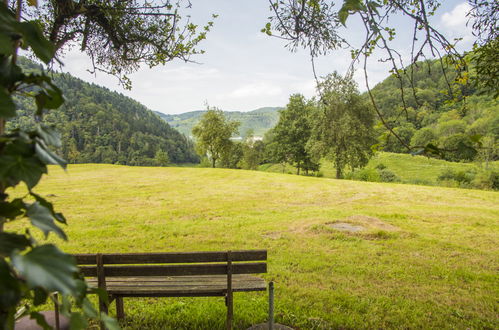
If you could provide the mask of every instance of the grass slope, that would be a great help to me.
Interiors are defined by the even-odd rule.
[[[421,156],[413,156],[408,154],[404,154],[384,152],[378,152],[370,161],[366,167],[374,169],[379,164],[383,164],[400,178],[403,183],[414,183],[432,185],[438,185],[437,177],[444,171],[448,169],[456,171],[461,171],[475,167],[475,163],[463,163],[453,162]],[[266,164],[259,167],[259,170],[270,172],[296,174],[296,169],[288,165],[284,167],[284,172],[281,164]],[[324,177],[330,178],[334,178],[336,173],[333,164],[328,161],[323,161],[320,170]],[[490,168],[499,168],[499,161],[489,163]]]
[[[325,179],[251,171],[216,169],[128,167],[112,165],[74,165],[65,173],[52,167],[37,191],[48,196],[69,220],[69,242],[59,242],[67,252],[192,251],[265,248],[269,250],[269,272],[264,278],[276,281],[276,321],[302,329],[357,328],[499,328],[498,287],[499,196],[497,192]],[[222,298],[170,298],[152,299],[124,299],[128,319],[123,327],[131,329],[213,329],[224,327],[225,307]],[[242,329],[266,319],[266,295],[261,293],[235,294],[235,328]],[[370,227],[367,232],[350,234],[333,230],[327,223],[343,221]]]

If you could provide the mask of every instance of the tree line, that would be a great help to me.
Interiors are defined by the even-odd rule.
[[[70,163],[106,163],[128,165],[157,166],[163,166],[169,163],[195,163],[199,161],[192,141],[171,127],[154,113],[138,102],[119,93],[113,92],[106,88],[85,82],[68,74],[62,73],[53,73],[53,80],[58,87],[65,92],[65,103],[59,108],[45,115],[44,119],[47,124],[55,126],[62,135],[62,143],[57,153]],[[36,125],[36,118],[33,117],[34,105],[27,97],[19,96],[15,98],[19,108],[17,117],[11,119],[7,124],[9,129],[19,128],[30,129]],[[24,58],[19,58],[19,65],[31,72],[41,72],[42,67]]]
[[[222,111],[215,109],[207,111],[193,131],[199,155],[210,161],[213,168],[217,166],[250,169],[255,169],[263,162],[291,164],[297,168],[297,175],[302,171],[306,173],[319,170],[321,158],[328,158],[335,164],[337,178],[342,178],[345,167],[361,167],[366,164],[373,153],[371,146],[376,142],[374,128],[375,120],[374,113],[360,93],[356,84],[351,77],[343,77],[336,73],[327,76],[319,86],[320,99],[307,99],[301,94],[292,94],[286,108],[280,111],[278,124],[267,132],[263,140],[257,140],[249,133],[243,142],[233,142],[230,138],[237,129],[238,122],[227,120]]]
[[[375,115],[366,93],[361,94],[351,77],[342,77],[336,73],[328,75],[318,84],[318,97],[307,100],[302,94],[292,94],[286,108],[280,111],[278,124],[266,133],[263,141],[256,141],[250,133],[243,142],[231,141],[230,136],[236,132],[238,123],[226,119],[221,111],[211,109],[193,130],[193,135],[196,139],[198,155],[210,160],[212,166],[253,169],[264,163],[274,163],[289,164],[295,167],[298,174],[319,171],[321,159],[328,159],[334,164],[337,179],[343,177],[347,168],[351,170],[365,166],[375,151],[417,154],[432,148],[433,152],[426,155],[450,161],[482,161],[487,163],[499,159],[499,106],[495,97],[477,85],[460,84],[458,73],[449,67],[442,71],[438,60],[429,60],[411,65],[413,81],[405,80],[402,89],[406,98],[400,98],[400,87],[398,79],[392,75],[374,87],[372,91],[386,124],[392,126],[389,132]],[[218,149],[212,141],[214,136],[219,136],[216,131],[226,133]],[[216,118],[218,125],[211,124]],[[398,138],[393,137],[392,131],[397,134]]]

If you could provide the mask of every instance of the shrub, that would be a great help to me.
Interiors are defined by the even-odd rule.
[[[452,186],[472,188],[483,189],[499,190],[499,171],[495,170],[478,170],[475,168],[465,170],[461,171],[455,171],[448,169],[444,171],[439,175],[438,180],[440,184],[444,184],[448,186]]]
[[[469,187],[471,183],[474,179],[476,174],[476,170],[474,169],[470,169],[459,171],[454,171],[450,169],[446,169],[441,173],[437,179],[439,181],[454,181],[456,182],[460,185],[458,186]]]
[[[380,176],[377,170],[370,168],[362,168],[364,169],[357,170],[350,173],[349,177],[354,180],[366,181],[375,182],[379,182],[380,180]]]
[[[399,182],[401,181],[399,177],[394,173],[386,168],[380,170],[378,170],[379,176],[381,181],[384,182]]]
[[[472,182],[472,185],[474,188],[483,189],[499,190],[499,171],[491,170],[485,170],[477,173],[475,177]]]
[[[380,163],[376,165],[375,168],[379,170],[383,170],[387,168],[387,166],[382,163]]]

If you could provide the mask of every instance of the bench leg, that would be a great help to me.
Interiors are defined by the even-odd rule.
[[[99,298],[99,312],[102,313],[108,314],[108,306],[104,301]],[[102,330],[106,330],[106,328],[104,324],[104,322],[100,322],[100,329]]]
[[[119,296],[117,296],[116,299],[116,309],[117,319],[119,320],[123,320],[125,316],[124,307],[123,297]]]
[[[274,283],[271,281],[269,284],[269,314],[268,329],[270,330],[274,330]]]
[[[230,291],[229,291],[226,296],[225,303],[226,301],[227,310],[226,330],[232,330],[233,328],[233,293]]]

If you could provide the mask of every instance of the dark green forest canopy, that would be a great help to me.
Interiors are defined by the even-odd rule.
[[[53,73],[54,83],[63,90],[66,101],[62,107],[47,114],[44,118],[45,122],[55,126],[62,134],[62,147],[58,151],[60,155],[71,163],[114,163],[130,165],[156,165],[155,155],[160,151],[167,152],[170,162],[177,163],[189,163],[198,161],[191,141],[183,135],[169,126],[154,113],[138,102],[119,93],[113,92],[106,88],[85,82],[68,74]],[[29,127],[34,125],[33,114],[33,104],[22,98],[17,98],[20,109],[16,118],[8,122],[9,127]],[[40,66],[22,57],[19,63],[28,70],[41,70]]]
[[[413,76],[413,84],[407,77],[403,81],[403,97],[400,88],[400,81],[394,76],[389,77],[375,87],[373,91],[377,104],[385,119],[398,135],[409,145],[413,147],[423,146],[431,142],[444,150],[443,157],[454,161],[465,160],[471,160],[477,155],[470,149],[458,147],[464,145],[473,146],[473,141],[469,138],[474,136],[481,139],[480,143],[494,153],[493,158],[497,158],[497,142],[499,138],[499,102],[491,95],[486,93],[476,85],[455,83],[456,73],[453,69],[448,69],[444,72],[437,60],[431,60],[424,62],[419,62],[407,69],[407,76]],[[381,126],[379,132],[381,146],[384,150],[394,152],[409,152],[406,148]]]

